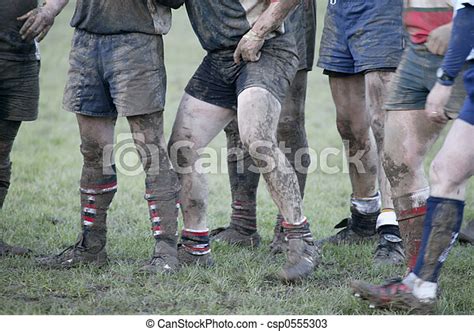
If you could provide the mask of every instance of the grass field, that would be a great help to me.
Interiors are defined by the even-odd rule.
[[[352,297],[348,285],[351,279],[365,279],[377,281],[402,273],[401,269],[372,267],[372,246],[342,247],[326,247],[322,264],[304,284],[288,286],[282,284],[273,277],[283,262],[283,257],[273,258],[269,255],[268,245],[271,239],[276,209],[262,183],[258,198],[259,231],[263,237],[263,245],[257,250],[239,249],[223,244],[212,245],[216,266],[210,269],[186,268],[176,275],[148,277],[134,276],[134,272],[150,257],[153,240],[150,234],[146,204],[143,199],[144,175],[133,177],[119,176],[119,189],[109,214],[108,248],[110,264],[103,270],[88,267],[65,271],[42,270],[29,258],[5,258],[0,260],[0,314],[311,314],[396,314],[392,311],[374,311]],[[68,24],[72,11],[71,4],[57,20],[56,25],[42,45],[41,98],[39,121],[23,125],[13,152],[14,171],[12,188],[1,215],[0,232],[4,240],[32,248],[38,254],[55,253],[74,242],[80,229],[78,184],[82,160],[79,150],[79,134],[74,116],[61,110],[61,101],[68,66],[67,62],[72,30]],[[203,53],[190,28],[184,10],[175,12],[174,29],[165,39],[168,76],[168,91],[166,113],[166,131],[168,136],[184,86],[202,58]],[[309,176],[305,201],[306,214],[312,222],[312,229],[317,239],[333,233],[332,226],[348,214],[351,191],[348,176],[342,173],[327,175],[318,170]],[[441,280],[441,295],[437,309],[438,314],[472,314],[474,310],[474,248],[456,246],[446,264]],[[341,148],[335,124],[335,114],[326,79],[318,68],[310,74],[307,108],[307,128],[311,147],[318,151],[327,147]],[[226,174],[210,175],[210,198],[209,219],[211,228],[227,224],[230,212],[230,194]],[[474,218],[472,188],[467,195],[466,220]],[[119,119],[117,133],[128,132],[126,120]],[[225,141],[222,133],[211,145],[217,148],[224,146]],[[333,164],[342,165],[342,157],[334,157]],[[321,19],[318,23],[321,32]]]

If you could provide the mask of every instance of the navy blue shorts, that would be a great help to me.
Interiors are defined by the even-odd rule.
[[[185,89],[186,93],[197,99],[217,106],[237,110],[237,99],[239,94],[246,89],[252,87],[261,87],[273,94],[282,105],[299,65],[295,42],[293,36],[285,34],[266,41],[261,51],[261,58],[256,62],[242,62],[238,65],[234,63],[233,54],[235,50],[229,49],[211,52],[207,54]]]
[[[464,75],[464,82],[466,90],[468,95],[467,94],[466,100],[459,116],[459,118],[472,125],[474,125],[474,62],[472,62],[469,67],[466,71]]]
[[[383,69],[393,69],[397,67],[402,55],[404,44],[404,30],[402,20],[403,0],[329,0],[319,54],[318,66],[330,72],[346,74],[354,74]]]

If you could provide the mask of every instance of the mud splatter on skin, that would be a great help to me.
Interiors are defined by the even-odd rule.
[[[139,155],[146,174],[146,185],[147,191],[156,196],[156,199],[160,201],[169,201],[175,198],[180,188],[178,177],[172,167],[164,137],[163,128],[163,112],[156,112],[154,113],[140,116],[128,117],[129,124],[134,137],[134,141],[140,151]]]
[[[290,222],[299,222],[303,216],[301,195],[297,177],[288,161],[276,144],[276,138],[275,134],[278,123],[278,114],[274,110],[280,108],[278,102],[273,95],[268,92],[258,88],[250,88],[243,92],[239,98],[240,107],[245,107],[245,115],[252,114],[258,115],[251,118],[245,118],[243,123],[239,121],[240,127],[245,129],[241,133],[241,137],[244,144],[249,150],[251,156],[259,169],[264,169],[269,162],[273,167],[270,171],[265,171],[263,174],[268,189],[273,199],[286,219]],[[252,144],[256,142],[264,142],[257,148]]]
[[[392,187],[398,188],[411,172],[409,167],[405,164],[399,164],[393,160],[390,156],[385,153],[383,161],[383,166],[385,170],[386,175]]]

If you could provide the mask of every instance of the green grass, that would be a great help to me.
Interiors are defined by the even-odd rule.
[[[263,245],[255,251],[217,244],[212,247],[216,265],[212,269],[186,268],[173,276],[137,277],[133,272],[150,257],[153,241],[150,234],[146,205],[143,199],[144,178],[119,176],[120,187],[109,214],[108,250],[111,264],[103,270],[88,267],[65,271],[44,270],[36,266],[32,258],[5,258],[0,260],[0,314],[350,314],[397,313],[392,311],[373,311],[350,295],[349,283],[351,279],[365,279],[379,282],[403,271],[395,268],[375,269],[371,263],[373,247],[326,247],[321,267],[303,284],[288,286],[276,281],[274,275],[283,262],[283,257],[271,258],[268,250],[276,209],[263,185],[259,191],[258,202],[259,231],[263,237]],[[56,252],[75,241],[80,228],[78,184],[82,160],[79,151],[79,134],[74,116],[61,110],[62,95],[68,67],[67,61],[72,31],[67,22],[73,12],[69,6],[42,45],[41,100],[40,118],[37,122],[24,124],[13,151],[14,172],[12,188],[1,215],[0,234],[7,241],[33,248],[38,255]],[[166,61],[169,81],[166,115],[166,131],[168,135],[185,84],[199,63],[203,53],[194,36],[186,19],[184,10],[175,13],[174,29],[166,38]],[[312,221],[312,229],[318,238],[331,234],[333,225],[348,214],[348,201],[351,191],[347,174],[326,175],[318,171],[309,176],[305,202],[307,215]],[[436,311],[440,314],[473,314],[473,272],[474,248],[456,246],[446,264],[441,280],[441,297]],[[326,79],[318,68],[310,74],[307,110],[307,127],[311,147],[317,150],[327,147],[340,147],[341,143],[335,127],[335,114]],[[213,228],[228,223],[230,211],[230,195],[226,174],[210,175],[210,191],[209,226]],[[466,211],[466,219],[474,218],[473,190],[469,190]],[[127,132],[127,122],[120,118],[116,133]],[[222,134],[210,145],[219,148],[226,144]],[[342,164],[341,157],[335,157],[334,164]]]

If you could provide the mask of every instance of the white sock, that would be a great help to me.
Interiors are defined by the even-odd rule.
[[[425,281],[418,277],[414,273],[410,273],[402,282],[412,290],[412,294],[417,298],[422,301],[432,301],[436,299],[437,289],[437,283]]]
[[[378,216],[376,225],[376,229],[380,228],[382,226],[387,225],[391,225],[398,226],[397,217],[395,211],[392,209],[385,209],[387,210],[382,210],[382,211]]]

